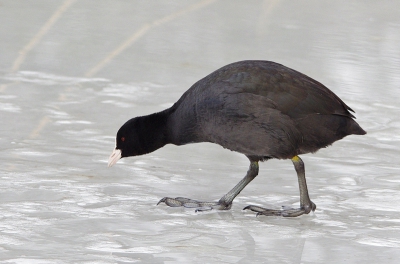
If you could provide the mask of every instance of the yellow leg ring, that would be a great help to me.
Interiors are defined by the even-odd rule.
[[[300,160],[301,159],[297,156],[294,156],[291,160],[294,162],[299,162]]]

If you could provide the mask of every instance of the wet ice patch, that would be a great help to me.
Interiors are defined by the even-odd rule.
[[[12,99],[14,99],[17,97],[14,95],[0,95],[0,100],[4,101],[2,102],[0,102],[0,111],[10,112],[13,113],[17,113],[21,111],[21,107],[12,103],[8,102]]]
[[[56,153],[43,152],[35,151],[25,150],[27,151],[22,150],[18,150],[18,152],[17,153],[22,156],[27,156],[44,157],[48,157],[56,155]]]
[[[16,113],[20,112],[21,108],[19,106],[9,103],[0,103],[0,110],[3,111],[9,112]]]
[[[16,98],[18,96],[12,95],[0,95],[0,99],[6,99],[7,100]]]
[[[34,258],[16,258],[14,259],[6,260],[2,263],[10,263],[27,264],[50,264],[54,263],[53,260],[36,259]]]
[[[130,108],[134,107],[134,104],[132,104],[128,103],[115,100],[105,100],[101,102],[105,104],[110,104],[123,108]]]
[[[388,238],[369,237],[371,236],[363,238],[362,238],[358,240],[359,243],[373,246],[382,247],[400,247],[400,239]]]
[[[106,82],[109,80],[102,78],[84,78],[70,77],[51,74],[47,73],[32,71],[22,71],[10,74],[2,78],[3,79],[16,82],[21,82],[32,83],[49,86],[52,85],[75,85],[81,83]]]
[[[71,124],[83,124],[88,125],[94,123],[89,121],[83,120],[59,120],[61,121],[56,121],[56,124],[62,124],[62,125],[66,124],[70,125]]]
[[[142,85],[126,84],[111,84],[108,86],[103,88],[103,89],[100,94],[109,98],[112,97],[117,97],[121,98],[134,100],[143,97],[148,96],[151,94],[149,86]]]
[[[157,102],[164,102],[171,94],[171,87],[165,86],[160,85],[146,82],[147,83],[133,84],[110,84],[102,89],[99,95],[106,97],[107,99],[102,101],[102,103],[116,105],[124,108],[133,107],[134,103],[147,104],[157,104]],[[167,106],[171,106],[173,104],[168,103]],[[177,99],[174,95],[174,100]],[[117,98],[114,100],[112,99]]]
[[[70,115],[67,113],[62,111],[51,109],[47,109],[47,113],[48,112],[50,117],[55,119],[60,118],[64,119],[69,118],[70,118]]]
[[[95,135],[99,133],[97,130],[89,129],[84,129],[80,130],[67,130],[63,132],[65,134],[81,136],[86,135]],[[86,139],[87,138],[83,139],[86,140]]]

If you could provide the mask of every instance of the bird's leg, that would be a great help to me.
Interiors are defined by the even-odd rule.
[[[316,210],[316,205],[310,200],[307,187],[305,175],[305,169],[303,161],[298,156],[292,157],[292,159],[298,178],[300,194],[300,208],[293,208],[278,210],[268,209],[257,206],[251,205],[244,208],[244,209],[249,209],[257,213],[257,215],[263,215],[272,216],[270,215],[289,217],[294,217],[309,213]]]
[[[181,206],[189,208],[196,208],[196,212],[199,211],[205,211],[214,209],[221,210],[228,210],[231,208],[232,202],[237,195],[244,189],[246,185],[252,181],[258,174],[259,168],[258,161],[251,161],[249,169],[245,177],[231,190],[226,194],[217,202],[204,202],[190,199],[186,198],[180,197],[173,198],[167,197],[162,198],[157,204],[164,202],[167,205],[173,207],[179,207]]]

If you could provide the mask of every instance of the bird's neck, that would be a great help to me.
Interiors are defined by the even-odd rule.
[[[141,132],[142,135],[146,135],[144,143],[149,151],[148,153],[160,148],[167,144],[183,145],[189,143],[200,142],[196,135],[196,121],[191,117],[195,116],[191,112],[176,111],[179,106],[175,103],[172,107],[160,112],[149,115],[143,118],[141,127],[145,130]]]
[[[169,114],[166,110],[161,112],[152,114],[144,117],[140,118],[141,125],[139,126],[143,131],[138,132],[143,135],[141,145],[146,146],[146,152],[149,153],[154,151],[162,147],[171,142],[168,131],[168,126],[167,126]]]
[[[178,102],[164,112],[168,113],[167,124],[166,122],[167,130],[167,137],[168,143],[171,143],[175,145],[184,145],[184,144],[200,142],[201,141],[198,135],[198,129],[199,129],[196,118],[195,107],[192,105],[188,106],[182,105],[179,100]]]

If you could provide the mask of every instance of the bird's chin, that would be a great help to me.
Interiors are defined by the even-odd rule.
[[[121,160],[121,150],[119,149],[114,149],[112,153],[109,158],[108,165],[108,167],[110,167],[114,165],[120,158]]]

